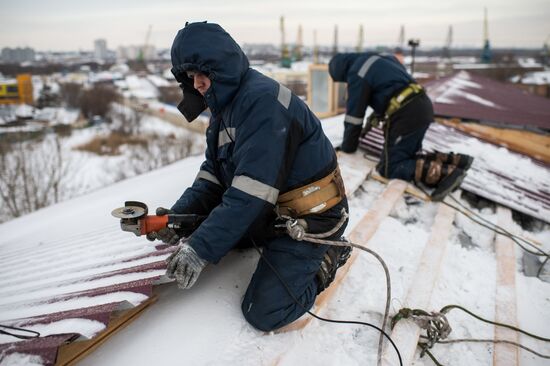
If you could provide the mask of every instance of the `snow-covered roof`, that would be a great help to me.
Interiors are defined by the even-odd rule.
[[[505,84],[500,82],[464,71],[460,71],[451,76],[427,82],[425,86],[434,106],[434,111],[437,116],[478,121],[510,128],[527,129],[541,129],[550,130],[550,99],[528,94],[512,85]]]
[[[537,72],[532,72],[528,73],[523,76],[518,75],[511,78],[510,81],[516,83],[535,85],[550,85],[550,71],[539,71]]]
[[[6,335],[0,335],[0,358],[4,351],[37,354],[42,357],[45,364],[53,364],[59,346],[76,334],[89,338],[105,328],[113,311],[131,306],[135,306],[144,301],[152,294],[152,285],[160,280],[165,271],[165,258],[174,250],[145,240],[138,240],[129,233],[121,231],[117,220],[110,215],[111,210],[121,205],[130,197],[144,197],[144,187],[150,187],[149,178],[142,176],[124,181],[108,188],[33,213],[0,225],[0,256],[2,264],[0,268],[0,323],[35,329],[43,336],[59,335],[22,342]],[[152,174],[158,177],[166,175],[174,177],[156,186],[152,196],[147,193],[149,203],[156,207],[176,199],[183,187],[191,184],[202,161],[202,157],[193,157],[184,162],[161,169]],[[22,259],[27,264],[21,267]]]
[[[156,99],[158,95],[158,91],[156,87],[146,78],[140,77],[136,75],[130,75],[125,78],[128,90],[128,95],[140,99]]]
[[[80,110],[70,110],[63,108],[48,107],[38,110],[36,110],[34,116],[35,119],[49,122],[50,125],[63,124],[71,124],[75,123],[78,118],[80,114]]]
[[[308,69],[311,64],[311,61],[296,61],[292,62],[290,68],[285,68],[275,63],[266,63],[259,65],[252,65],[250,66],[260,72],[267,74],[276,73],[286,73],[290,74],[297,73],[307,73]]]
[[[0,338],[0,363],[9,365],[20,363],[50,364],[57,346],[79,334],[89,338],[104,328],[112,311],[124,305],[133,306],[150,296],[152,285],[162,281],[162,262],[171,250],[121,231],[117,220],[110,216],[110,211],[131,199],[146,201],[150,208],[169,205],[191,184],[203,160],[202,156],[194,156],[163,168],[43,209],[0,225],[0,324],[20,324],[53,336],[6,345],[14,339]],[[174,285],[156,286],[159,299],[150,310],[114,336],[96,352],[81,361],[81,365],[115,365],[186,364],[293,365],[297,364],[342,365],[375,364],[378,333],[366,327],[327,324],[314,321],[304,331],[267,335],[254,329],[244,321],[240,308],[241,299],[259,258],[253,250],[232,252],[217,265],[207,267],[194,287],[187,291],[178,290]],[[466,219],[456,218],[440,282],[436,284],[432,305],[434,310],[449,303],[459,303],[490,318],[495,306],[495,286],[492,232],[474,225]],[[401,201],[390,217],[386,218],[368,245],[385,259],[392,275],[392,311],[408,305],[400,303],[407,293],[432,223],[435,204]],[[381,270],[371,257],[361,254],[324,314],[330,318],[367,321],[379,325],[386,290]],[[519,321],[524,328],[543,335],[550,320],[550,301],[547,296],[532,296],[550,292],[549,284],[517,274]],[[466,345],[441,351],[441,361],[461,366],[490,363],[493,359],[485,346]],[[351,218],[346,234],[352,230],[386,186],[368,180],[360,191],[349,198]],[[469,323],[453,328],[456,336],[490,338],[494,332],[491,327]],[[323,121],[326,134],[337,144],[343,129],[343,115]],[[464,233],[477,245],[473,249],[463,247],[459,233]],[[484,154],[485,145],[466,144],[473,155]],[[532,169],[523,160],[518,160],[519,168]],[[495,220],[493,212],[483,212],[488,219]],[[546,240],[548,231],[541,234]]]
[[[147,75],[147,80],[152,83],[155,87],[165,87],[170,86],[170,82],[169,82],[165,79],[156,75]]]
[[[7,126],[0,126],[0,134],[3,133],[19,133],[36,132],[43,131],[45,127],[43,123],[41,123],[33,121],[28,121],[30,122],[27,122],[23,125]]]
[[[16,120],[15,109],[16,111],[16,106],[14,105],[4,105],[0,110],[0,118],[3,122],[1,123],[6,123],[11,122]]]
[[[18,117],[23,118],[32,118],[34,113],[34,107],[25,104],[22,104],[18,105],[15,111],[15,115]]]
[[[461,186],[463,190],[469,191],[489,200],[550,223],[550,169],[546,165],[537,162],[525,156],[480,140],[451,128],[434,122],[427,132],[423,142],[423,148],[429,151],[436,150],[445,152],[450,151],[468,154],[474,157],[474,162]],[[364,147],[377,154],[382,150],[383,142],[383,131],[373,128],[361,142]]]
[[[110,67],[110,71],[122,74],[127,74],[130,70],[129,66],[127,64],[123,63],[117,63]]]
[[[542,65],[534,58],[530,57],[528,58],[520,58],[518,59],[518,63],[521,67],[528,68],[538,67],[542,67],[544,65]]]
[[[123,77],[122,73],[118,72],[108,71],[99,71],[101,72],[94,73],[90,73],[89,77],[89,81],[92,83],[107,82],[113,82],[113,81],[122,79]]]

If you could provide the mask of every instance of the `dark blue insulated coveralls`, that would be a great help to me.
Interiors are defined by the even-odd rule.
[[[238,246],[247,246],[250,237],[263,246],[263,254],[282,276],[294,294],[307,310],[313,305],[317,292],[316,275],[328,246],[293,241],[288,235],[272,235],[275,204],[279,195],[327,176],[337,165],[335,151],[323,132],[319,121],[303,102],[284,86],[249,67],[248,59],[233,39],[218,24],[192,23],[179,31],[172,47],[172,63],[175,69],[200,71],[211,78],[211,86],[203,97],[212,114],[206,134],[207,142],[206,158],[192,186],[185,191],[172,208],[177,213],[205,214],[209,216],[192,235],[189,242],[198,255],[209,262],[216,263],[232,249]],[[247,321],[257,329],[268,331],[284,326],[304,314],[305,310],[294,302],[280,281],[264,261],[260,259],[243,300],[242,311]],[[305,216],[310,232],[325,232],[335,227],[348,203],[345,198],[339,204],[322,213]],[[345,225],[332,238],[341,238]],[[190,85],[183,83],[185,101],[185,89]]]
[[[412,83],[417,83],[395,56],[390,55],[367,52],[365,53],[341,53],[334,56],[329,65],[329,72],[334,81],[347,83],[347,99],[344,136],[341,147],[342,151],[350,153],[357,149],[367,107],[371,107],[377,116],[383,116],[386,112],[391,99]],[[378,167],[379,173],[386,177],[413,181],[416,163],[416,153],[421,150],[423,138],[430,124],[433,120],[433,106],[428,96],[423,92],[415,96],[389,118],[389,129],[385,129],[386,151],[382,155]],[[388,171],[386,175],[385,169],[386,159]]]

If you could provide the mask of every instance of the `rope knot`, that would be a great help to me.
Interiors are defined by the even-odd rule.
[[[297,220],[287,220],[286,224],[286,228],[289,236],[293,239],[299,241],[305,240],[304,239],[306,233],[305,229],[302,225],[301,226]]]
[[[409,318],[421,328],[426,330],[426,335],[421,335],[422,338],[426,339],[426,342],[418,343],[422,347],[422,351],[420,355],[422,357],[426,351],[434,346],[438,342],[448,337],[452,330],[448,321],[444,313],[442,312],[428,312],[418,309],[403,308],[392,318],[392,328],[400,319]]]

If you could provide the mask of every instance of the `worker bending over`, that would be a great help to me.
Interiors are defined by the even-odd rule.
[[[380,174],[389,179],[399,179],[420,183],[433,188],[432,199],[436,201],[442,200],[447,194],[459,186],[473,160],[469,155],[436,152],[432,153],[420,153],[424,136],[430,124],[434,120],[432,103],[422,87],[413,78],[394,55],[367,53],[339,53],[332,58],[329,64],[329,73],[334,81],[347,83],[347,99],[343,142],[340,148],[343,152],[350,153],[356,151],[363,128],[363,123],[367,107],[371,107],[373,112],[368,119],[364,134],[374,125],[378,126],[382,122],[385,138],[384,148],[377,169]]]

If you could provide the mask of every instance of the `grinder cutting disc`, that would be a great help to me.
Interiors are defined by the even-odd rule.
[[[112,216],[122,219],[129,219],[138,218],[143,216],[147,214],[147,209],[144,208],[139,206],[123,206],[125,207],[120,207],[115,209],[111,212]]]

